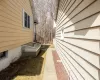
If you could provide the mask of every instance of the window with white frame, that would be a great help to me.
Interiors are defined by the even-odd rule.
[[[23,27],[28,28],[30,28],[30,20],[31,22],[30,17],[23,9]]]

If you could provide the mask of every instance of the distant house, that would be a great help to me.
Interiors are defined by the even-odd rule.
[[[9,64],[17,60],[21,55],[21,46],[25,44],[33,41],[33,20],[32,7],[31,3],[32,4],[31,0],[0,0],[0,71],[8,66],[9,66]]]
[[[56,37],[54,41],[54,43],[56,47],[56,49],[59,55],[62,60],[63,63],[70,78],[70,80],[100,80],[100,0],[59,0],[59,5],[56,26]]]

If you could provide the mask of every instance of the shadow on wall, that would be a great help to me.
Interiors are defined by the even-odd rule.
[[[85,0],[85,1],[83,0],[72,0],[69,2],[69,6],[71,6],[65,9],[69,10],[67,12],[64,10],[60,9],[59,11],[64,14],[62,16],[62,17],[57,20],[61,21],[58,23],[60,27],[59,30],[60,30],[62,26],[65,26],[65,33],[71,32],[69,33],[74,32],[74,35],[80,35],[85,36],[88,32],[90,27],[97,26],[98,22],[97,24],[95,23],[99,21],[97,21],[98,19],[99,14],[100,16],[100,9],[97,9],[99,6],[100,1],[98,0],[88,0],[90,1]],[[77,3],[78,7],[73,8],[74,4],[75,4]],[[79,3],[78,1],[79,1],[81,2]],[[75,2],[73,1],[77,1]]]
[[[92,27],[92,25],[95,21],[97,18],[99,14],[94,16],[90,19],[85,21],[85,19],[83,22],[79,22],[82,24],[77,25],[76,23],[75,28],[75,30],[83,29],[84,30],[76,31],[73,33],[76,35],[83,35],[84,36],[88,33],[89,29],[89,28],[87,27]],[[84,28],[88,28],[88,29],[84,29]],[[80,29],[80,27],[81,27],[81,28]]]

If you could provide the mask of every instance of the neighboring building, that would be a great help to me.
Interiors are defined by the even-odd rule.
[[[67,72],[68,72],[70,79],[71,80],[100,80],[100,0],[58,0],[60,1],[59,4],[57,20],[56,25],[56,36],[54,44],[55,44],[57,51],[65,67]]]
[[[33,21],[32,6],[32,1],[30,0],[0,0],[0,71],[4,69],[8,66],[9,66],[9,64],[17,60],[21,55],[21,46],[25,44],[33,41]]]

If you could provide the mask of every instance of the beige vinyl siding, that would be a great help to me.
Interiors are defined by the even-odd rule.
[[[58,11],[56,32],[55,45],[58,53],[65,67],[67,72],[68,72],[70,79],[71,80],[100,80],[100,0],[60,0],[59,5]],[[63,28],[64,34],[63,35],[64,39],[61,38],[62,34],[62,30]]]
[[[24,28],[23,27],[23,11],[22,13],[23,9],[24,9],[27,14],[31,17],[31,21],[32,21],[33,15],[32,16],[32,11],[31,7],[30,2],[29,0],[1,0],[0,3],[0,52],[14,48],[15,48],[24,44],[29,43],[27,42],[32,42],[33,38],[33,24],[31,24],[31,28],[30,29]]]

